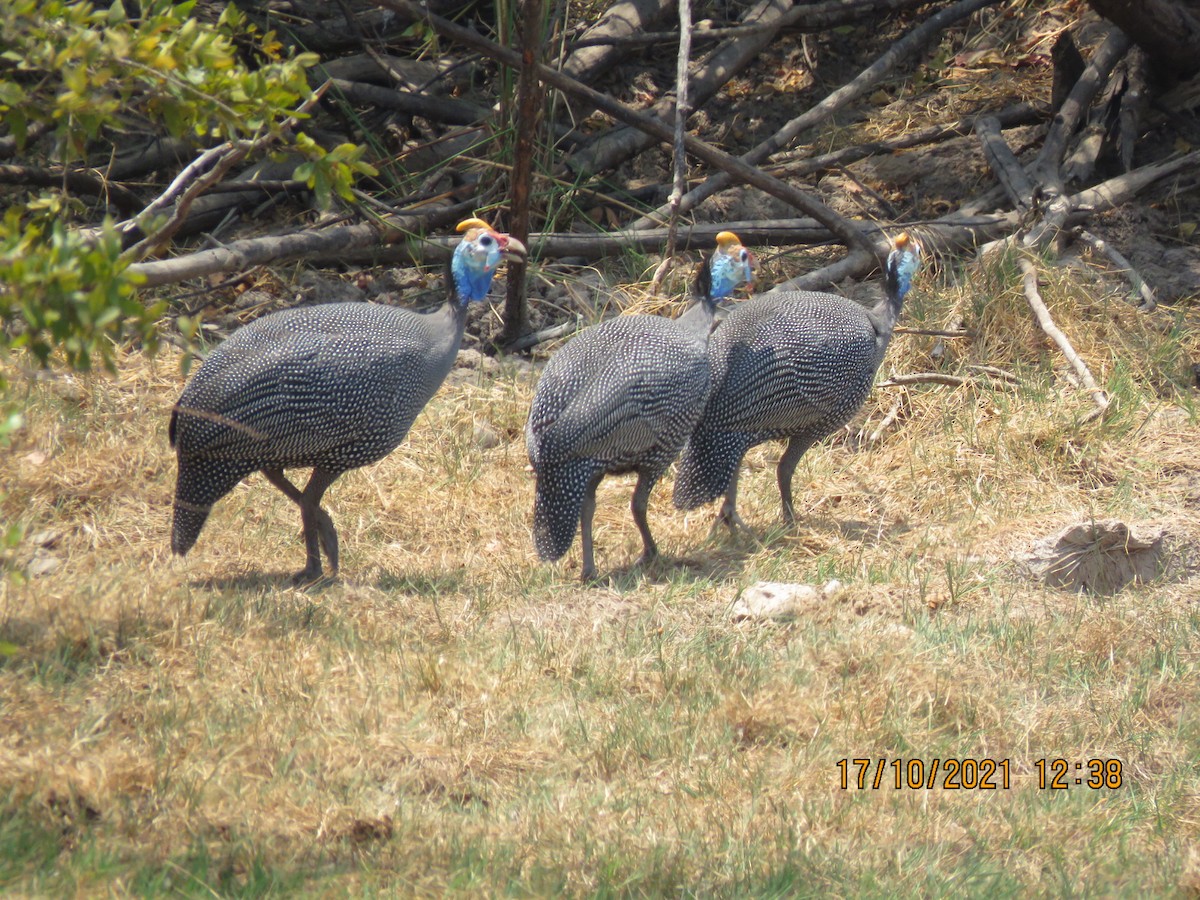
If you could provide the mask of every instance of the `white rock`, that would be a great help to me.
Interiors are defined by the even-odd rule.
[[[841,591],[843,586],[838,580],[831,580],[822,587],[805,584],[770,582],[759,582],[746,588],[734,603],[732,615],[734,621],[757,620],[790,620],[806,613],[813,613],[827,606]]]

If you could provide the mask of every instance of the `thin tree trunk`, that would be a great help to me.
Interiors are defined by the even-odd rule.
[[[520,240],[527,241],[530,230],[530,192],[536,136],[543,102],[544,89],[538,77],[538,65],[541,59],[545,11],[545,0],[522,0],[521,61],[517,86],[517,137],[510,189],[511,220],[508,231]],[[509,264],[507,278],[507,292],[503,320],[503,330],[499,342],[502,347],[512,344],[527,331],[528,310],[526,295],[526,262]]]

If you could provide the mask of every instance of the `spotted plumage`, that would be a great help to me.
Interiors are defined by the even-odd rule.
[[[526,252],[521,243],[474,218],[457,226],[464,235],[451,258],[447,302],[435,311],[423,313],[373,303],[341,302],[284,310],[263,317],[238,330],[210,354],[173,408],[168,434],[179,459],[171,549],[182,556],[192,548],[214,503],[250,473],[260,471],[300,507],[308,562],[296,580],[313,580],[322,574],[320,550],[324,550],[333,574],[338,570],[337,530],[320,504],[323,493],[342,472],[382,459],[401,442],[420,411],[437,390],[452,366],[463,334],[468,302],[484,298],[502,256]],[[302,491],[284,476],[285,468],[313,467],[311,478]]]
[[[748,448],[772,439],[788,438],[788,445],[777,466],[777,478],[785,523],[794,523],[791,480],[800,457],[814,443],[848,422],[866,399],[893,332],[906,293],[920,262],[920,245],[904,233],[898,237],[886,265],[885,298],[870,309],[838,296],[811,292],[782,292],[763,294],[735,307],[714,331],[708,347],[713,386],[702,415],[682,454],[673,497],[676,507],[689,510],[726,494],[719,516],[731,528],[742,523],[736,512],[737,479],[741,461]]]
[[[605,474],[638,472],[631,511],[643,541],[643,562],[658,553],[645,517],[650,491],[680,451],[698,418],[710,385],[706,345],[717,301],[751,279],[751,256],[732,233],[722,231],[715,251],[701,268],[692,305],[676,320],[650,315],[621,316],[583,331],[556,353],[544,369],[535,393],[526,429],[527,448],[535,474],[534,541],[539,555],[550,562],[563,556],[572,544],[577,527],[581,527],[583,555],[582,578],[589,581],[595,574],[591,527],[597,486]]]

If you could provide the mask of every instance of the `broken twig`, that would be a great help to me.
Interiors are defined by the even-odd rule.
[[[1091,395],[1097,410],[1085,420],[1089,421],[1104,414],[1109,407],[1110,402],[1106,394],[1096,383],[1087,365],[1077,354],[1066,335],[1058,328],[1040,295],[1038,287],[1038,276],[1036,267],[1027,256],[1022,255],[1016,260],[1023,276],[1023,287],[1026,298],[1041,328],[1056,344],[1075,372],[1083,386]]]

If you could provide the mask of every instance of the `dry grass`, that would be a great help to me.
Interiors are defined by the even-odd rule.
[[[793,534],[776,530],[775,445],[750,453],[741,511],[760,539],[707,538],[711,508],[686,516],[669,509],[669,480],[654,495],[651,521],[671,561],[638,571],[627,478],[603,483],[595,537],[609,585],[578,587],[578,547],[559,568],[537,563],[528,534],[532,494],[521,431],[536,375],[525,365],[455,373],[394,455],[337,482],[327,501],[342,534],[344,580],[319,590],[293,590],[285,580],[303,561],[295,507],[257,476],[222,501],[188,559],[169,558],[167,541],[174,463],[165,438],[167,411],[181,388],[175,357],[124,356],[119,376],[32,380],[13,372],[9,399],[26,408],[26,426],[0,461],[3,518],[25,530],[0,593],[0,639],[14,646],[0,664],[0,888],[29,894],[158,893],[638,894],[1183,894],[1200,888],[1200,773],[1200,647],[1197,413],[1187,362],[1200,356],[1196,308],[1137,315],[1089,272],[1050,277],[1046,300],[1117,404],[1105,424],[1078,425],[1089,407],[1023,306],[1015,277],[1002,269],[922,283],[907,308],[906,324],[939,327],[961,317],[974,339],[896,338],[885,369],[906,372],[997,364],[1020,376],[1017,389],[910,387],[903,418],[873,447],[844,438],[810,451],[796,477],[803,521]],[[1163,579],[1104,599],[1060,593],[1020,580],[1010,556],[1063,523],[1089,517],[1160,523],[1170,531],[1177,558]],[[1012,787],[995,791],[841,789],[838,759],[1011,759]],[[727,610],[740,588],[760,579],[819,582],[835,576],[849,586],[823,613],[789,625],[732,624]],[[1122,759],[1125,784],[1117,790],[1039,790],[1035,759]],[[868,432],[890,408],[899,388],[877,389],[863,415]],[[20,577],[35,552],[62,562],[47,575]],[[500,439],[483,450],[480,429]]]

